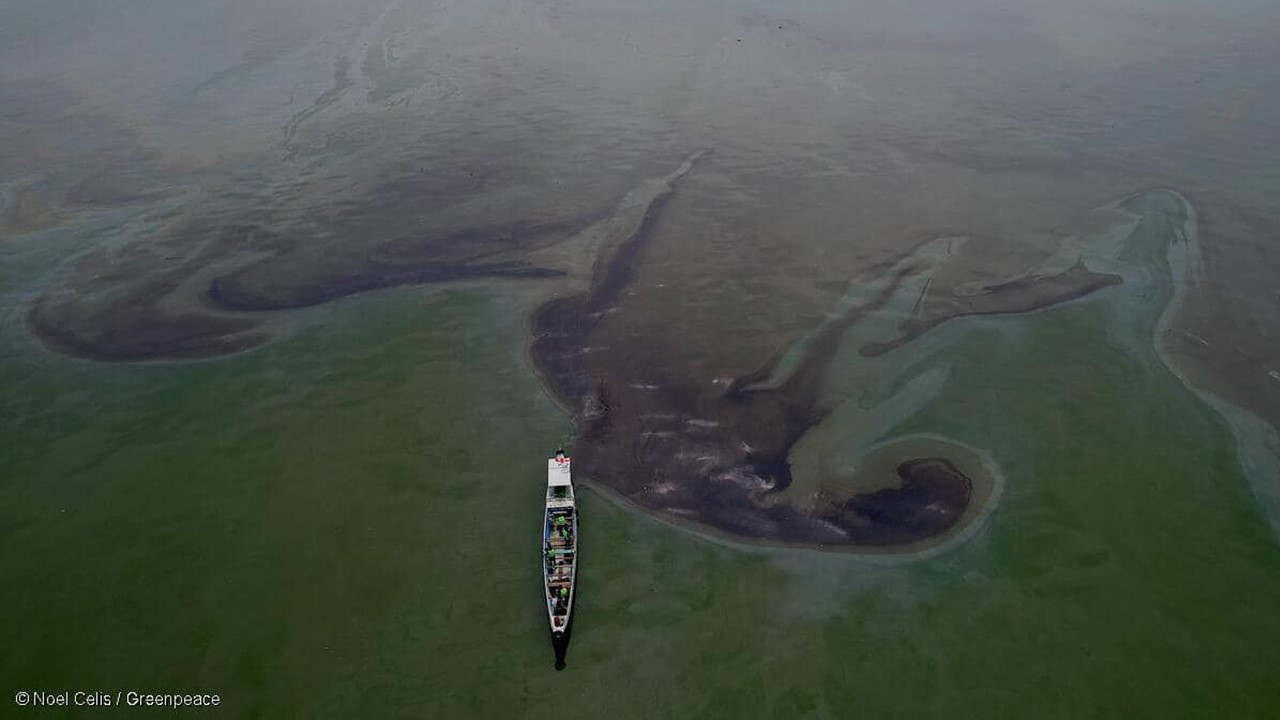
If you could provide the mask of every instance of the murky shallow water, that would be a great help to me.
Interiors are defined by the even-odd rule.
[[[92,12],[50,4],[0,11],[0,156],[4,382],[0,566],[12,581],[3,601],[6,683],[18,687],[205,689],[224,692],[233,715],[540,714],[570,680],[569,714],[782,715],[908,714],[1269,716],[1280,700],[1266,671],[1279,628],[1272,426],[1280,415],[1275,236],[1277,169],[1267,122],[1279,109],[1272,5],[1033,5],[876,3],[585,5],[568,2],[117,6]],[[881,388],[852,335],[824,380],[834,415],[797,453],[844,469],[881,438],[939,435],[983,451],[1006,481],[998,502],[964,540],[924,557],[864,558],[726,544],[587,495],[583,597],[567,675],[552,675],[532,562],[541,453],[570,433],[524,356],[525,319],[537,304],[582,282],[591,244],[563,241],[606,216],[627,221],[627,198],[698,150],[705,153],[671,198],[599,339],[624,346],[635,364],[702,389],[759,369],[822,323],[861,272],[897,261],[933,238],[969,238],[932,279],[930,312],[1064,258],[1117,223],[1097,208],[1158,186],[1176,188],[1195,211],[1201,263],[1157,254],[1137,264],[1191,278],[1177,321],[1152,315],[1140,273],[1095,297],[1030,316],[951,320],[885,357]],[[387,289],[296,311],[225,314],[204,296],[212,280],[233,275],[270,299],[414,281],[377,263],[391,256],[461,264],[521,261],[569,273],[560,279],[472,282],[460,289]],[[197,363],[121,365],[71,359],[46,350],[28,329],[27,307],[46,296],[84,347],[139,348],[163,357],[208,314],[237,323],[225,347],[277,339],[246,354]]]

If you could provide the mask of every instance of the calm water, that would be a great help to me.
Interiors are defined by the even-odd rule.
[[[1280,110],[1274,38],[1280,14],[1271,3],[797,3],[314,3],[126,3],[90,10],[59,3],[0,9],[0,572],[1,701],[19,690],[217,691],[228,717],[469,716],[882,717],[1274,717],[1280,708],[1272,666],[1280,636],[1275,424],[1280,403],[1275,191],[1280,178],[1268,123]],[[737,546],[671,527],[584,490],[582,594],[566,671],[556,674],[540,605],[536,547],[543,455],[572,432],[525,359],[527,314],[558,281],[485,281],[369,292],[313,308],[254,316],[277,340],[246,354],[199,362],[116,364],[73,359],[45,350],[23,321],[27,303],[48,294],[94,312],[139,283],[180,276],[164,307],[198,311],[202,282],[265,257],[266,287],[295,289],[407,236],[507,223],[595,219],[696,150],[707,153],[677,191],[609,331],[673,374],[708,383],[745,372],[797,341],[839,303],[850,276],[946,236],[970,238],[933,280],[945,289],[1011,278],[1067,247],[1125,277],[1125,285],[1039,314],[953,320],[878,363],[844,352],[826,382],[837,413],[800,450],[855,463],[858,449],[887,438],[933,432],[983,450],[1004,476],[1001,498],[972,536],[927,557],[874,558]],[[252,227],[253,241],[219,240],[207,228]]]

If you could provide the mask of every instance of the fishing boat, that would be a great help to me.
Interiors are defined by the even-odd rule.
[[[575,498],[571,479],[570,460],[561,449],[548,460],[548,474],[543,533],[544,592],[551,631],[555,640],[563,638],[568,629],[574,600],[574,586],[576,577],[578,528]]]

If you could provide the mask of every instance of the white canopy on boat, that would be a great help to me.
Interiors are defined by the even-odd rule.
[[[571,486],[570,462],[567,457],[562,462],[554,458],[548,460],[548,487],[567,486]]]

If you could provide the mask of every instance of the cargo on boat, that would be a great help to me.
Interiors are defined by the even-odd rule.
[[[571,477],[571,462],[561,449],[548,462],[548,475],[543,530],[544,593],[550,626],[554,639],[561,639],[568,629],[573,606],[577,564],[577,551],[578,528],[575,497]]]

